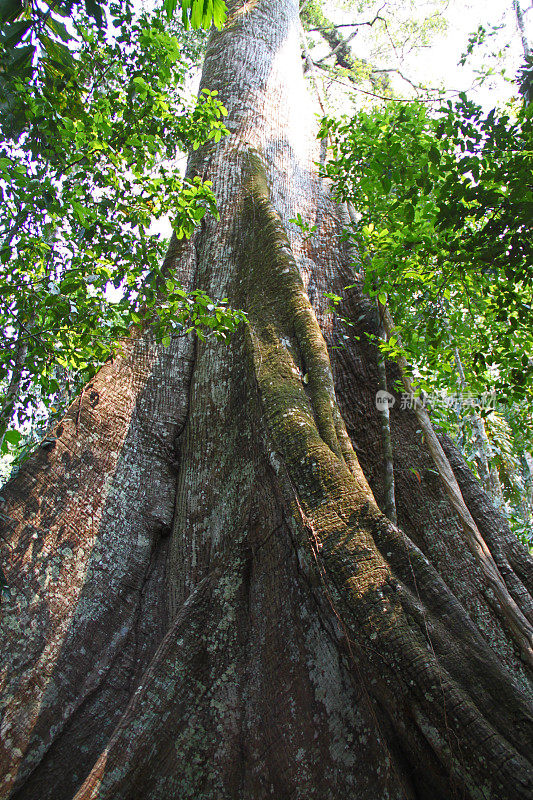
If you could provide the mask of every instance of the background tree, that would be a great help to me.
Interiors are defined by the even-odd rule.
[[[368,98],[394,96],[397,90],[391,78],[396,77],[403,90],[419,92],[426,95],[429,90],[409,77],[409,69],[406,65],[412,55],[429,46],[436,36],[443,33],[446,27],[445,6],[440,0],[434,0],[424,5],[387,0],[378,4],[370,0],[361,3],[343,2],[334,4],[313,0],[302,4],[302,22],[308,33],[306,38],[313,52],[315,66],[323,74],[326,84],[344,83],[353,87]],[[338,17],[339,5],[345,12],[343,22],[333,21],[331,11]],[[327,47],[325,55],[323,45],[325,41]]]
[[[226,346],[174,336],[167,347],[148,330],[100,370],[57,426],[53,446],[38,449],[3,491],[2,518],[12,548],[7,571],[14,593],[2,608],[6,658],[2,699],[2,797],[17,798],[309,797],[428,798],[527,798],[531,793],[529,676],[531,669],[531,561],[447,439],[442,442],[464,499],[484,538],[485,562],[466,549],[460,523],[434,473],[413,412],[394,406],[390,425],[399,455],[396,465],[397,528],[382,513],[380,422],[375,406],[378,352],[365,335],[379,330],[374,305],[356,285],[345,300],[345,315],[356,322],[348,332],[329,308],[325,292],[339,293],[351,281],[353,254],[341,235],[346,222],[314,165],[319,156],[300,65],[298,7],[294,0],[231,3],[225,27],[210,39],[202,83],[228,108],[228,136],[198,149],[190,160],[187,178],[212,179],[220,218],[206,215],[189,240],[173,240],[164,267],[188,292],[195,285],[212,297],[225,297],[248,318]],[[490,562],[507,588],[510,600],[502,603],[485,577]],[[289,220],[300,219],[315,232],[311,238]],[[399,376],[388,364],[391,387]]]

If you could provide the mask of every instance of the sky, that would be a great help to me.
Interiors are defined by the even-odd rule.
[[[488,56],[488,49],[501,52],[503,56],[501,62],[511,83],[506,83],[503,79],[495,77],[489,80],[475,92],[478,101],[491,107],[514,94],[515,90],[514,79],[522,59],[522,49],[510,0],[475,0],[474,2],[458,3],[450,3],[448,14],[448,29],[445,36],[435,41],[427,59],[421,59],[420,67],[431,76],[432,81],[438,82],[441,72],[443,82],[447,87],[468,90],[476,81],[475,67],[479,68],[481,61]],[[492,26],[505,26],[487,41],[487,48],[479,50],[464,67],[458,65],[459,58],[465,50],[469,35],[475,31],[480,23],[488,30]],[[524,17],[527,23],[533,22],[533,10]],[[489,56],[488,61],[497,64]]]
[[[522,51],[511,0],[417,0],[378,0],[374,3],[363,0],[366,9],[358,13],[349,8],[348,0],[332,0],[326,4],[330,17],[337,23],[347,24],[356,20],[371,20],[378,10],[393,26],[407,28],[411,19],[433,18],[433,24],[429,24],[428,40],[424,46],[409,51],[409,47],[394,49],[386,46],[383,27],[360,28],[352,44],[353,54],[368,59],[374,64],[381,67],[399,66],[405,76],[416,83],[444,87],[452,91],[471,91],[479,77],[476,73],[483,63],[505,69],[510,82],[498,76],[491,77],[473,93],[477,101],[489,108],[504,102],[516,92],[513,81],[520,63]],[[481,23],[488,31],[493,26],[505,26],[487,39],[485,47],[477,48],[464,67],[457,66],[461,56],[465,52],[470,34],[474,33]],[[532,0],[520,0],[529,29],[530,41],[533,24]],[[394,83],[397,93],[413,96],[409,84],[397,78]],[[490,51],[501,52],[501,59],[491,58]],[[383,49],[380,54],[376,39],[379,33]],[[327,53],[323,44],[318,51],[321,55]],[[347,28],[342,32],[348,36],[351,29]],[[436,12],[442,22],[435,21]]]

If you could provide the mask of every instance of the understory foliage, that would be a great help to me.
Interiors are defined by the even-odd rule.
[[[489,435],[489,457],[499,469],[507,499],[517,505],[517,481],[523,483],[521,496],[526,496],[530,469],[520,460],[520,453],[531,448],[532,424],[533,331],[531,324],[533,297],[533,261],[532,104],[521,105],[514,115],[492,111],[486,114],[463,94],[454,105],[450,100],[435,113],[419,102],[391,103],[341,119],[324,118],[320,134],[332,144],[332,155],[324,169],[339,200],[350,203],[355,213],[347,234],[360,253],[366,291],[390,307],[398,332],[380,345],[389,358],[403,356],[410,362],[420,391],[428,396],[434,419],[455,435],[475,465],[475,439],[471,425],[484,416]],[[525,537],[531,521],[529,509],[516,526]],[[515,479],[511,479],[511,460],[515,466]],[[501,414],[493,413],[496,398]]]

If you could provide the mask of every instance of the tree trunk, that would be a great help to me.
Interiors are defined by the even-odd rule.
[[[23,369],[25,360],[27,353],[27,343],[24,337],[24,332],[20,328],[14,350],[13,362],[11,366],[10,375],[0,407],[0,449],[2,446],[5,435],[11,422],[13,417],[16,400],[22,385],[23,379]]]
[[[247,311],[249,323],[226,345],[177,339],[166,350],[144,335],[100,371],[58,426],[54,447],[41,448],[2,491],[1,518],[12,548],[5,558],[12,598],[2,606],[3,653],[0,799],[67,800],[330,798],[421,800],[457,798],[531,798],[532,705],[528,670],[478,566],[463,543],[460,529],[410,410],[392,409],[398,529],[379,511],[384,495],[379,417],[374,400],[379,383],[375,349],[363,333],[376,328],[372,304],[354,289],[343,311],[356,322],[352,329],[328,313],[323,292],[341,290],[350,280],[350,258],[340,238],[343,222],[315,168],[314,114],[301,75],[297,0],[234,1],[226,28],[211,37],[202,80],[229,108],[230,137],[195,154],[188,170],[214,180],[221,220],[208,219],[190,244],[172,247],[165,264],[186,287],[197,285]],[[464,498],[517,606],[532,621],[532,563],[450,445],[449,457]],[[318,229],[310,240],[288,221],[299,214]],[[394,387],[398,372],[389,364],[388,386]]]
[[[527,62],[530,55],[530,48],[525,28],[524,15],[520,4],[520,0],[513,0],[512,4],[515,15],[518,30],[521,40],[524,57]]]

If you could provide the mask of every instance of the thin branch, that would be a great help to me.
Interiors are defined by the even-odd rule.
[[[348,89],[379,99],[389,102],[409,103],[418,102],[431,103],[442,102],[442,98],[425,98],[421,97],[417,98],[400,98],[392,96],[387,96],[363,89],[334,77],[329,74],[329,81],[338,83]],[[314,65],[327,72],[330,71],[328,67],[317,62],[313,62]]]
[[[418,96],[417,98],[398,97],[381,95],[371,91],[365,90],[334,77],[330,73],[329,78],[329,82],[335,82],[347,89],[361,93],[389,102],[399,102],[412,103],[416,102],[429,103],[443,102],[442,94],[435,98]],[[451,97],[456,97],[465,91],[458,89],[456,90],[450,90],[446,91],[446,96]],[[330,68],[326,65],[321,64],[313,61],[314,65],[327,72]],[[427,91],[441,92],[437,89],[431,90],[426,90]],[[476,84],[473,84],[471,89],[475,87]]]
[[[425,88],[417,84],[416,84],[408,78],[397,68],[386,68],[380,69],[376,68],[372,68],[372,73],[395,73],[406,82],[410,84],[415,90],[420,91]]]
[[[343,28],[347,28],[372,27],[377,21],[381,21],[386,25],[386,20],[380,16],[380,12],[382,11],[385,6],[385,3],[378,11],[375,16],[371,21],[367,21],[358,23],[336,24],[331,24],[330,28],[337,30]],[[322,28],[316,27],[318,28],[310,28],[308,32],[321,32]],[[306,0],[305,6],[309,0]],[[302,6],[302,11],[304,6]]]

